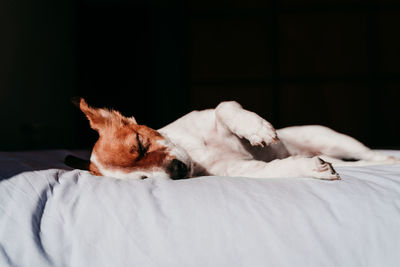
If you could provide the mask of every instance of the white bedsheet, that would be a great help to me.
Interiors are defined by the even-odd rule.
[[[324,181],[306,178],[302,179],[266,179],[215,177],[204,177],[186,180],[172,181],[149,179],[138,181],[123,181],[110,178],[98,178],[85,171],[71,170],[61,163],[68,151],[44,151],[46,152],[0,153],[0,266],[83,266],[169,266],[173,267],[206,266],[244,266],[248,267],[267,266],[342,266],[400,266],[400,165],[337,168],[343,180],[337,181]]]

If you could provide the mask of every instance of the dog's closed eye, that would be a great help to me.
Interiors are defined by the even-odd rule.
[[[140,135],[137,133],[136,137],[137,145],[131,148],[130,152],[133,153],[138,153],[139,155],[136,161],[139,160],[144,157],[148,150],[148,146],[144,144],[142,140],[141,139]]]

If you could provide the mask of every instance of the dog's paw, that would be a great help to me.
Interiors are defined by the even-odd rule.
[[[276,143],[279,141],[275,130],[272,125],[265,121],[263,121],[259,127],[260,128],[256,129],[253,133],[249,132],[247,137],[245,137],[251,144],[253,146],[263,146]]]
[[[381,161],[382,163],[387,164],[400,164],[400,158],[397,158],[393,156],[387,156],[387,158]]]
[[[243,116],[243,118],[240,118],[242,122],[246,122],[244,126],[242,123],[241,127],[235,127],[235,132],[239,137],[244,138],[248,140],[252,146],[263,146],[279,142],[276,131],[272,125],[268,122],[260,117],[250,116]]]
[[[393,156],[389,156],[388,161],[393,164],[400,164],[400,158],[398,158]]]
[[[311,175],[314,178],[325,180],[340,180],[341,178],[334,168],[333,168],[331,163],[327,162],[322,159],[318,157],[314,157],[313,159],[312,157],[313,163],[314,165],[312,170]]]
[[[366,153],[366,155],[363,155],[363,159],[368,161],[380,163],[379,162],[386,164],[400,164],[400,158],[395,157],[390,155],[386,155],[378,152],[372,151],[368,152],[370,153]]]

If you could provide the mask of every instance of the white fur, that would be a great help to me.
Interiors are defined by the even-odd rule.
[[[286,128],[276,131],[271,124],[253,112],[245,110],[236,102],[223,102],[215,109],[200,111],[193,111],[174,122],[159,130],[163,134],[171,139],[173,143],[187,151],[194,164],[194,175],[200,175],[203,170],[210,174],[224,176],[241,176],[262,178],[277,177],[309,177],[321,179],[341,179],[330,163],[322,161],[318,156],[328,159],[335,159],[334,164],[350,165],[380,164],[399,163],[397,159],[374,152],[353,138],[336,132],[323,126],[302,126]],[[339,158],[354,158],[361,159],[361,162],[343,162]],[[263,161],[254,158],[257,153],[263,155]],[[252,149],[258,150],[254,154]],[[244,140],[248,141],[248,146]]]
[[[127,173],[114,169],[105,168],[97,159],[96,153],[92,153],[90,160],[93,164],[94,163],[103,176],[112,177],[118,179],[144,179],[149,177],[153,177],[169,179],[169,178],[167,174],[163,169],[159,168],[155,168],[144,171],[135,171]]]

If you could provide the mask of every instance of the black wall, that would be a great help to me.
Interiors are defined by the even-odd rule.
[[[111,107],[120,111],[125,115],[134,116],[139,123],[148,125],[154,128],[159,128],[184,114],[189,108],[188,95],[189,91],[187,61],[188,57],[187,18],[185,6],[178,2],[171,1],[166,5],[154,2],[147,3],[126,1],[116,2],[83,1],[78,6],[79,14],[78,18],[79,24],[77,40],[78,46],[79,94],[87,98],[88,102],[93,105]],[[81,146],[89,143],[81,136],[96,135],[88,127],[87,120],[80,120],[81,137],[78,141]]]
[[[323,2],[314,0],[224,1],[209,0],[141,1],[115,0],[53,1],[39,0],[32,2],[19,0],[11,3],[0,3],[0,19],[2,27],[2,41],[0,45],[0,99],[2,127],[0,134],[0,150],[59,148],[86,148],[92,145],[96,137],[83,116],[69,101],[70,97],[77,95],[85,97],[90,104],[115,108],[127,115],[134,115],[139,122],[157,128],[162,126],[191,110],[214,107],[219,101],[233,99],[269,120],[277,127],[302,124],[323,124],[353,136],[374,148],[400,148],[398,100],[400,96],[400,38],[398,32],[400,25],[400,5],[394,0],[332,0]]]
[[[0,150],[51,148],[71,147],[75,144],[76,134],[75,122],[72,115],[73,109],[67,99],[77,93],[76,50],[76,40],[75,36],[76,26],[75,7],[74,2],[42,0],[34,1],[18,0],[16,1],[0,1],[0,122]]]

